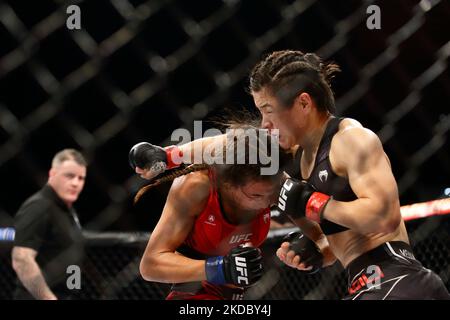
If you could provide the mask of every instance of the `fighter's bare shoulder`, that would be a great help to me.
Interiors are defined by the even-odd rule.
[[[374,143],[379,142],[378,136],[371,130],[362,126],[362,124],[356,120],[349,118],[345,118],[340,124],[339,129],[337,133],[333,139],[333,143],[335,142],[339,144],[343,147],[342,144],[343,144],[350,148],[355,147],[355,143],[357,143],[356,147],[357,146],[362,147],[362,146]]]
[[[340,122],[339,130],[333,138],[332,141],[330,153],[330,159],[333,165],[337,170],[345,168],[352,164],[353,160],[357,161],[366,158],[374,153],[382,150],[382,145],[377,135],[369,129],[364,127],[356,120],[349,118],[347,118]]]
[[[208,174],[208,170],[203,170],[190,173],[179,177],[175,179],[172,185],[171,190],[171,194],[179,199],[186,204],[199,204],[207,200],[209,196],[211,183]]]

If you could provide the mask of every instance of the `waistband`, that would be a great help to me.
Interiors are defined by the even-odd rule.
[[[370,265],[377,265],[382,262],[388,260],[393,260],[403,262],[409,264],[416,264],[420,265],[420,262],[415,258],[412,250],[409,244],[402,241],[393,241],[389,242],[386,242],[375,248],[364,253],[355,259],[348,265],[346,269],[350,277],[353,277],[363,269]]]

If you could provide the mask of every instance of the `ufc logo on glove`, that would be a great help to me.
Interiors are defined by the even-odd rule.
[[[293,185],[293,181],[288,179],[285,182],[283,185],[282,189],[279,196],[279,200],[278,207],[282,210],[284,211],[286,208],[286,203],[287,197],[286,192],[290,191]]]
[[[242,257],[235,257],[236,271],[240,274],[237,279],[238,283],[248,285],[249,283],[248,279],[247,270],[246,258]]]

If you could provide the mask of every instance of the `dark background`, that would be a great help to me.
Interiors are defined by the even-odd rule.
[[[136,206],[132,206],[132,198],[143,182],[129,167],[127,157],[130,147],[143,140],[168,146],[172,130],[181,127],[192,129],[193,122],[222,114],[225,108],[254,110],[253,101],[246,91],[248,72],[264,53],[281,49],[296,49],[315,52],[338,63],[344,69],[334,80],[333,87],[336,94],[338,114],[357,119],[380,136],[398,182],[402,205],[439,198],[450,184],[449,100],[450,94],[449,58],[450,52],[450,3],[446,1],[397,0],[393,1],[290,1],[286,0],[206,1],[111,1],[107,0],[71,1],[42,0],[36,1],[11,0],[0,2],[0,172],[2,188],[0,194],[0,227],[12,225],[12,217],[22,202],[45,183],[52,157],[59,150],[70,147],[82,150],[89,162],[86,186],[76,205],[83,225],[92,230],[150,231],[161,213],[169,185],[154,189]],[[65,9],[71,3],[81,7],[81,30],[67,30]],[[381,9],[381,30],[369,30],[366,26],[366,7],[376,3]]]

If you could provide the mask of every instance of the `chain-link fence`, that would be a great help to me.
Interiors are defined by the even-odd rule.
[[[95,234],[88,237],[87,257],[82,269],[82,281],[81,290],[77,290],[75,295],[80,299],[107,299],[140,300],[153,299],[160,300],[166,298],[171,285],[153,282],[147,282],[139,275],[139,263],[148,238],[148,234],[140,233],[135,234],[125,233],[104,233],[100,235]],[[347,276],[339,263],[324,269],[320,272],[311,275],[282,265],[274,254],[280,243],[282,235],[293,229],[289,228],[272,231],[262,248],[264,255],[265,275],[259,283],[248,291],[246,299],[291,300],[303,299],[307,300],[340,299],[346,295],[347,285]],[[416,221],[408,222],[408,230],[410,234],[410,239],[416,258],[429,268],[436,272],[444,281],[448,290],[450,290],[450,240],[448,234],[450,226],[450,219],[446,217],[431,217],[423,221]],[[0,299],[11,299],[15,286],[16,278],[10,262],[8,245],[3,243],[0,257],[1,285],[3,289],[0,294]]]
[[[138,141],[147,140],[160,145],[168,145],[173,130],[182,126],[192,131],[193,122],[219,114],[226,107],[251,109],[253,102],[245,92],[249,70],[264,52],[286,48],[313,51],[340,64],[343,70],[334,83],[338,114],[355,118],[379,135],[397,178],[402,205],[441,197],[450,177],[449,139],[450,117],[448,104],[450,93],[449,61],[450,47],[450,3],[440,0],[359,1],[305,0],[211,0],[193,4],[186,1],[102,0],[86,1],[41,0],[37,2],[12,0],[0,2],[0,173],[7,190],[0,194],[0,226],[10,226],[20,203],[45,182],[51,157],[62,148],[73,147],[82,150],[90,164],[85,190],[77,204],[82,224],[91,231],[151,231],[159,217],[169,186],[163,186],[149,192],[135,208],[131,199],[142,183],[130,170],[127,161],[128,148]],[[155,298],[164,296],[166,287],[145,283],[137,277],[136,261],[143,247],[119,245],[89,248],[89,260],[96,280],[88,281],[85,298]],[[449,267],[448,218],[436,217],[407,223],[417,257],[427,266],[439,273],[449,288]],[[264,298],[334,298],[342,296],[346,283],[337,266],[321,274],[305,277],[291,270],[277,268],[279,282]],[[81,30],[69,30],[66,25],[68,5],[77,4],[81,11]],[[4,288],[11,288],[12,272],[6,251],[2,259],[0,279]],[[378,5],[381,13],[381,28],[370,30],[367,25],[369,5]]]

